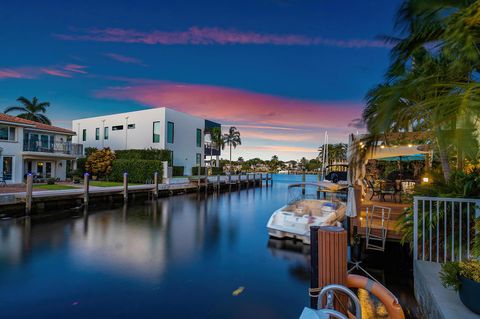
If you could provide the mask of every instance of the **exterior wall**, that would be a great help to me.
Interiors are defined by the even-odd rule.
[[[0,141],[0,148],[3,149],[0,156],[0,175],[3,175],[3,157],[13,157],[13,168],[12,179],[6,183],[17,184],[23,182],[23,165],[22,161],[23,141],[23,128],[14,125],[6,124],[9,126],[16,127],[15,141]]]
[[[204,124],[204,119],[196,117],[167,108],[156,108],[146,110],[102,116],[75,120],[72,123],[72,130],[76,132],[77,136],[73,138],[73,142],[84,144],[84,149],[88,147],[94,147],[98,148],[109,147],[113,150],[136,149],[143,149],[152,148],[173,150],[173,165],[178,166],[184,166],[186,175],[191,173],[191,167],[196,165],[196,153],[201,154],[201,162],[203,166]],[[174,122],[174,144],[167,143],[167,122]],[[153,143],[153,122],[160,122],[160,139],[158,143]],[[201,147],[196,147],[196,129],[202,129]],[[123,130],[117,131],[112,131],[112,126],[123,125]],[[99,140],[95,140],[95,129],[100,128],[100,136]],[[104,139],[104,127],[108,127],[109,133],[108,139]],[[87,137],[85,141],[82,140],[83,129],[87,129]],[[127,129],[127,124],[134,124],[135,128]]]

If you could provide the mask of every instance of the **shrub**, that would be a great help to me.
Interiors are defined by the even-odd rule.
[[[219,167],[213,167],[211,168],[212,172],[212,175],[222,175],[223,173],[223,168]]]
[[[140,149],[120,150],[116,150],[115,153],[117,159],[126,160],[149,160],[168,161],[170,166],[172,166],[172,158],[173,152],[169,150],[157,149],[151,148],[149,149]]]
[[[191,171],[193,176],[196,175],[198,175],[198,168],[200,167],[196,166],[193,166]],[[206,167],[201,167],[200,170],[200,175],[205,175],[206,173]]]
[[[83,175],[86,171],[85,166],[87,159],[85,158],[78,158],[77,161],[77,170],[80,176],[84,176]],[[73,177],[73,172],[72,175]]]
[[[440,278],[442,283],[446,288],[451,287],[458,291],[460,284],[459,276],[469,279],[478,283],[480,283],[480,260],[467,260],[469,261],[455,262],[450,262],[443,264],[440,273]]]
[[[56,179],[54,178],[48,178],[47,180],[47,184],[50,185],[54,185],[56,181]]]
[[[163,165],[162,161],[156,160],[135,160],[117,159],[113,162],[111,171],[108,176],[109,180],[114,181],[123,181],[123,176],[124,172],[128,172],[128,178],[129,182],[138,183],[144,183],[148,180],[152,180],[154,172],[158,172],[159,176],[162,176],[163,172]]]
[[[172,173],[173,176],[184,176],[184,166],[173,166]]]
[[[105,177],[111,172],[112,168],[112,163],[115,158],[115,154],[108,148],[103,148],[105,149],[95,151],[88,157],[85,165],[85,169],[94,176],[99,177]]]
[[[84,151],[85,156],[88,157],[96,151],[98,150],[97,148],[93,147],[86,147]]]

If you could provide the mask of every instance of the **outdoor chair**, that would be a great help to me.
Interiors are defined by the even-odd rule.
[[[391,212],[391,208],[380,206],[376,206],[374,205],[370,211],[367,207],[366,214],[366,249],[381,251],[384,252],[388,231],[388,226],[390,218]]]
[[[0,176],[0,187],[7,187],[7,185],[6,181],[3,176]]]
[[[397,183],[394,181],[386,181],[381,184],[380,196],[382,201],[386,201],[385,198],[386,195],[390,195],[392,200],[396,202],[396,196],[400,191],[398,187],[397,188]]]
[[[371,195],[370,200],[372,200],[374,196],[379,196],[380,199],[381,193],[381,187],[377,185],[376,187],[376,184],[378,184],[369,179],[366,180],[368,187],[369,191],[370,189]]]

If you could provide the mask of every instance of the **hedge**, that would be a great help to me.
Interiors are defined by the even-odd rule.
[[[193,176],[198,175],[198,166],[193,166],[192,169],[191,173],[192,173],[191,175]],[[200,175],[206,175],[206,167],[201,167],[200,171]]]
[[[149,160],[168,161],[170,166],[172,166],[172,158],[173,152],[169,150],[157,149],[152,148],[148,149],[139,149],[119,150],[115,150],[116,159],[123,160]]]
[[[173,176],[184,176],[184,166],[173,166],[172,173]]]
[[[113,161],[112,170],[108,177],[109,181],[123,181],[123,176],[124,172],[128,172],[128,181],[134,183],[145,183],[149,180],[153,180],[153,176],[154,172],[158,172],[159,177],[163,176],[163,165],[162,161],[156,160],[135,160],[117,159]]]
[[[220,175],[224,174],[223,169],[222,167],[213,167],[211,168],[212,172],[212,175]]]

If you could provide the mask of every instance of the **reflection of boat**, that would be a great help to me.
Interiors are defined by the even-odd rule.
[[[341,193],[344,189],[344,187],[328,182],[319,182],[317,183],[301,183],[289,185],[289,200],[287,204],[273,213],[267,224],[269,235],[276,238],[291,238],[300,239],[305,244],[310,244],[310,226],[317,226],[336,225],[344,219],[346,209],[346,205],[337,198],[336,194]],[[312,195],[308,190],[313,188],[316,193]],[[326,198],[329,193],[331,197],[329,201]],[[324,199],[320,199],[322,193]]]

